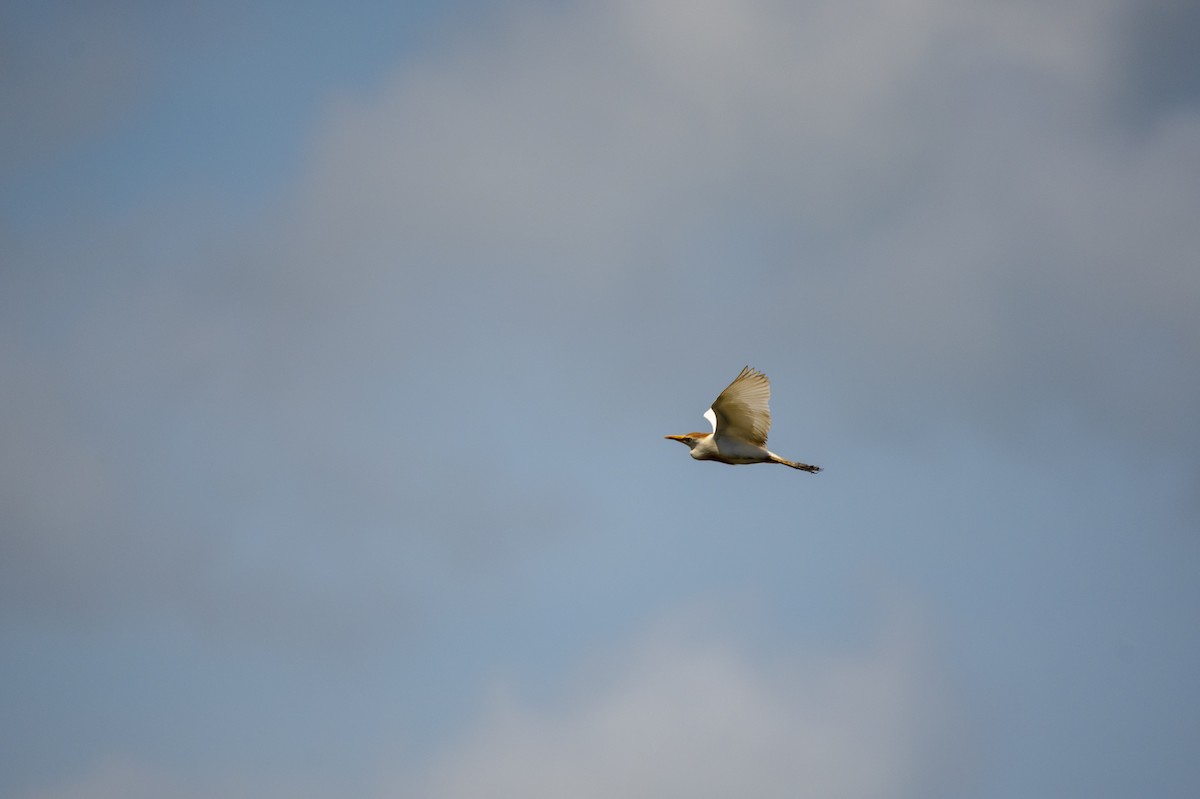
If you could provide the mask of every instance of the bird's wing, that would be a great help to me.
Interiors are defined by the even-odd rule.
[[[715,433],[739,438],[759,446],[765,446],[770,428],[769,398],[770,394],[769,380],[764,374],[747,366],[717,398],[705,416],[713,425]]]

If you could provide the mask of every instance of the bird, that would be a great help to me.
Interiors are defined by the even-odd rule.
[[[693,459],[717,461],[728,464],[774,463],[811,473],[822,472],[821,467],[785,459],[767,449],[766,444],[771,422],[769,407],[770,385],[767,375],[747,365],[739,374],[719,395],[704,416],[714,428],[712,433],[694,432],[683,435],[668,435],[664,438],[687,444]]]

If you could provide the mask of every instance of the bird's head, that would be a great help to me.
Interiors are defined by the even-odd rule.
[[[689,449],[694,449],[702,440],[712,436],[708,433],[697,432],[694,432],[682,435],[668,435],[663,438],[673,440],[683,443],[689,447]]]

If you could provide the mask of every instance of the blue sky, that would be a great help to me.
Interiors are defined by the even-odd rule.
[[[1200,787],[1200,586],[1200,269],[1200,96],[1192,9],[1173,2],[620,2],[209,4],[187,11],[148,4],[6,4],[0,20],[0,685],[0,795],[28,799],[271,797],[845,796],[849,797],[1194,796]],[[773,451],[825,467],[822,475],[694,462],[663,435],[703,428],[707,405],[747,362],[772,377]]]

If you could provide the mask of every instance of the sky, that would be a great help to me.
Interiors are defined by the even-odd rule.
[[[0,797],[22,799],[625,797],[1196,797],[1200,786],[1200,178],[1200,10],[1183,0],[742,0],[547,0],[412,2],[50,3],[0,4]],[[772,378],[772,450],[825,472],[693,462],[667,435],[705,429],[702,412],[746,363]]]

